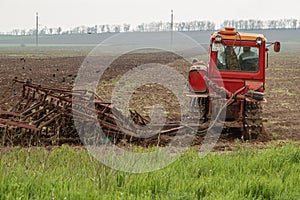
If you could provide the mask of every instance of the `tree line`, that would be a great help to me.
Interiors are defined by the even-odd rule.
[[[271,20],[267,20],[267,21],[248,19],[250,20],[225,20],[222,24],[221,26],[224,27],[234,27],[237,29],[242,30],[246,30],[265,29],[299,29],[300,27],[300,20],[296,19],[289,19]]]
[[[106,24],[91,26],[80,26],[73,28],[69,30],[64,30],[60,27],[54,28],[55,27],[49,28],[46,26],[39,28],[39,35],[49,35],[72,34],[88,34],[109,33],[132,32],[153,32],[170,31],[172,26],[170,22],[152,22],[150,23],[142,23],[134,27],[130,24],[125,23],[121,25],[114,25]],[[270,29],[300,29],[300,20],[296,19],[291,19],[269,20],[266,21],[250,19],[248,20],[226,20],[221,23],[221,28],[228,27],[234,27],[239,30],[247,30]],[[195,21],[181,22],[177,22],[173,24],[173,30],[181,32],[190,31],[211,31],[216,30],[216,24],[211,21],[201,21],[193,20]],[[0,33],[7,35],[36,35],[36,29],[15,29],[5,33]]]

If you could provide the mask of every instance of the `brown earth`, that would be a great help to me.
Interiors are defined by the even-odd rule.
[[[300,101],[298,100],[300,88],[300,61],[297,57],[299,53],[282,53],[277,55],[273,54],[270,55],[270,63],[266,73],[266,97],[268,102],[264,106],[264,117],[268,119],[264,124],[266,133],[269,137],[251,143],[264,142],[268,140],[283,140],[287,139],[295,141],[300,141]],[[16,98],[10,99],[12,94],[20,92],[20,86],[12,84],[13,77],[17,77],[21,80],[31,80],[36,83],[45,84],[54,87],[60,87],[72,88],[78,70],[85,58],[86,57],[42,57],[36,58],[32,57],[28,58],[14,57],[0,57],[0,109],[9,109],[17,99]],[[154,63],[167,64],[179,71],[186,77],[190,65],[177,56],[164,53],[152,53],[144,54],[137,53],[124,56],[119,58],[112,63],[110,68],[106,70],[99,82],[99,86],[96,92],[104,99],[110,102],[111,92],[117,84],[122,75],[135,67],[145,63]],[[180,111],[178,101],[173,93],[164,87],[153,84],[149,84],[138,88],[131,97],[129,107],[136,110],[144,116],[150,115],[150,111],[151,106],[158,104],[163,106],[168,117],[168,121],[177,121]],[[221,150],[226,149],[231,149],[231,144],[236,140],[235,131],[232,130],[222,135],[219,144],[216,148]],[[195,145],[200,144],[201,138],[199,138],[195,141]]]

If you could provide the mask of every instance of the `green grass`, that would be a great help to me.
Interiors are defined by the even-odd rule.
[[[50,151],[43,149],[22,149],[14,148],[0,154],[0,199],[290,199],[300,199],[300,148],[293,145],[277,148],[273,147],[264,151],[245,149],[226,154],[210,154],[203,158],[199,158],[197,152],[190,151],[177,161],[164,169],[152,173],[132,174],[111,170],[95,160],[90,158],[86,150],[63,146]]]

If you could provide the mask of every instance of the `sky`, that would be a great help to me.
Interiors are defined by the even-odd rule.
[[[83,25],[91,26],[103,24],[121,24],[128,23],[135,26],[141,23],[157,22],[161,21],[165,22],[170,21],[170,15],[172,8],[174,11],[174,18],[175,22],[198,20],[208,20],[216,22],[217,26],[223,21],[227,19],[258,19],[263,20],[289,18],[293,18],[300,19],[300,1],[294,0],[275,1],[273,0],[249,0],[245,1],[239,0],[215,0],[213,1],[201,0],[111,0],[0,0],[0,32],[10,31],[13,29],[33,29],[35,26],[35,16],[37,11],[39,14],[39,23],[41,27],[61,27],[66,30]]]

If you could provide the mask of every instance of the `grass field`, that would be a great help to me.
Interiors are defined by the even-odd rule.
[[[21,149],[15,148],[2,150],[0,154],[0,199],[273,199],[300,199],[300,148],[296,145],[289,145],[282,147],[272,146],[263,151],[243,148],[233,152],[210,154],[203,158],[199,158],[197,151],[191,150],[173,164],[164,169],[155,172],[142,174],[131,174],[112,170],[90,157],[85,149],[66,146],[59,147],[49,151],[43,148],[39,149]]]

